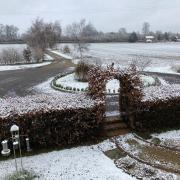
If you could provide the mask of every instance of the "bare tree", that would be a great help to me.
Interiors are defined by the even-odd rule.
[[[142,32],[144,35],[148,35],[150,32],[150,24],[147,22],[145,22],[143,23]]]
[[[45,51],[46,48],[51,48],[60,40],[61,32],[61,28],[60,24],[56,21],[55,23],[46,23],[41,19],[37,18],[33,23],[31,27],[29,29],[25,35],[25,39],[28,45],[33,48],[42,49],[42,51]]]
[[[132,64],[133,64],[137,67],[139,71],[146,71],[144,70],[152,64],[152,60],[146,57],[146,60],[144,57],[138,56],[133,60],[132,61],[131,65]]]
[[[66,29],[66,31],[67,35],[71,37],[74,41],[75,42],[74,46],[77,51],[78,52],[79,52],[81,60],[83,60],[83,56],[84,52],[88,51],[89,43],[87,43],[85,39],[85,35],[84,35],[85,33],[86,23],[85,19],[82,19],[81,21],[77,23],[75,21],[72,25],[68,25]]]

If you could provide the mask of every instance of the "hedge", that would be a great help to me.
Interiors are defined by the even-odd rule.
[[[150,87],[148,88],[143,91],[144,95],[143,99],[141,101],[136,107],[129,115],[129,119],[134,122],[133,123],[134,128],[138,130],[155,130],[153,131],[159,130],[165,128],[169,128],[180,127],[180,85],[167,85],[169,86],[164,86]]]
[[[20,128],[21,132],[20,133],[24,135],[29,135],[31,145],[34,149],[52,147],[64,147],[69,145],[73,145],[88,141],[93,140],[98,138],[101,132],[101,124],[104,112],[101,102],[94,101],[84,95],[70,95],[66,96],[62,99],[63,95],[59,96],[45,96],[41,97],[33,96],[22,98],[13,98],[1,101],[0,105],[4,104],[3,108],[1,105],[0,114],[0,142],[10,136],[10,132],[9,131],[12,124],[17,124]],[[16,106],[14,106],[15,112],[11,111],[10,103],[15,102]],[[29,101],[34,102],[29,106]],[[59,107],[56,107],[58,102],[59,100]],[[3,114],[3,110],[8,112]],[[25,111],[25,105],[28,108]],[[23,113],[16,113],[21,112]]]

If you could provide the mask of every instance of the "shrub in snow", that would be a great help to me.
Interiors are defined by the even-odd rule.
[[[22,52],[20,52],[16,49],[12,48],[7,48],[9,49],[5,49],[1,52],[0,57],[0,63],[3,64],[17,64],[24,63],[24,60]]]
[[[24,97],[20,97],[4,99],[0,101],[0,141],[6,138],[9,134],[9,130],[12,124],[17,124],[20,128],[22,134],[27,134],[34,149],[37,148],[57,146],[62,147],[71,144],[75,144],[92,139],[97,137],[101,130],[99,130],[102,120],[104,111],[102,108],[101,102],[95,101],[90,98],[84,94],[62,94],[58,95],[37,95]]]
[[[39,48],[35,47],[37,48],[32,48],[32,55],[33,59],[37,62],[42,62],[44,59],[44,51],[40,48]]]
[[[30,172],[25,170],[22,171],[19,171],[12,174],[13,175],[7,175],[9,176],[5,177],[5,180],[33,180],[39,177],[37,175],[36,176],[34,172]]]
[[[80,61],[77,65],[75,71],[75,79],[79,80],[77,81],[87,82],[88,76],[88,71],[89,71],[91,66],[88,64],[84,62]]]
[[[32,53],[29,47],[28,47],[23,50],[23,54],[24,58],[27,63],[30,63],[32,59]]]
[[[73,88],[73,91],[76,91],[76,88]]]
[[[77,87],[77,91],[80,91],[79,87],[78,89]]]
[[[72,51],[70,49],[69,46],[65,45],[63,48],[63,53],[68,54]]]

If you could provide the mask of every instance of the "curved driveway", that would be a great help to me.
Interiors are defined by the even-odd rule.
[[[0,97],[7,96],[16,96],[16,95],[20,96],[24,96],[32,93],[29,89],[34,86],[40,83],[45,81],[49,78],[54,76],[58,74],[58,73],[70,71],[73,70],[70,68],[75,66],[74,65],[70,60],[66,60],[54,54],[49,52],[49,56],[50,54],[55,60],[52,64],[44,66],[38,68],[24,69],[20,70],[4,71],[0,72]],[[166,74],[162,73],[146,72],[147,74],[160,76],[161,77],[170,83],[180,83],[180,75]]]
[[[23,96],[31,93],[28,89],[42,82],[47,80],[47,79],[56,75],[61,72],[66,72],[71,70],[70,66],[71,67],[75,66],[71,62],[58,57],[51,54],[51,56],[53,56],[55,60],[52,64],[44,66],[37,68],[24,69],[20,70],[4,71],[0,72],[0,97],[7,96],[16,96],[14,95]]]

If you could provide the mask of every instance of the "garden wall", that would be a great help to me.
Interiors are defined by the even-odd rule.
[[[103,116],[104,111],[100,102],[95,101],[91,99],[84,94],[80,95],[76,95],[70,94],[66,95],[62,95],[48,96],[30,96],[22,98],[12,98],[1,100],[0,105],[0,142],[10,136],[9,130],[12,124],[17,124],[20,128],[22,134],[27,135],[30,139],[31,146],[35,149],[39,148],[56,147],[64,147],[70,145],[79,144],[83,142],[87,142],[98,138],[101,132],[101,124]]]

